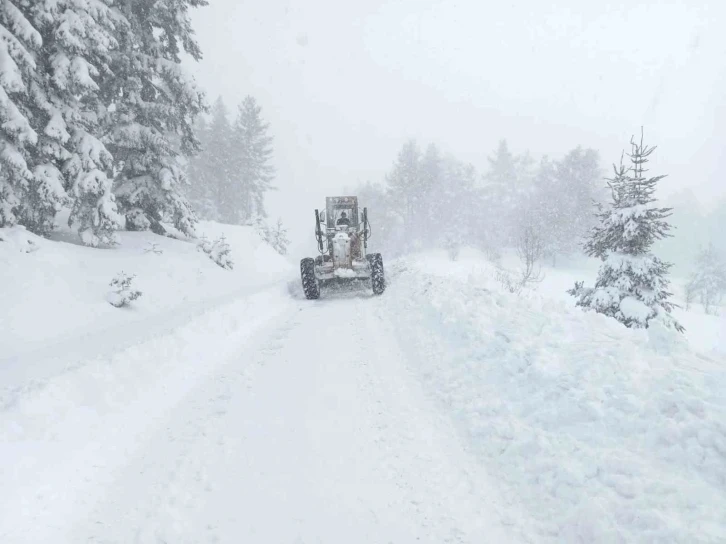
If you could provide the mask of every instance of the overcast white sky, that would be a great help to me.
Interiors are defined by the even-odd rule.
[[[489,3],[481,0],[434,1],[394,0],[329,1],[325,0],[214,0],[192,16],[205,59],[188,66],[211,101],[219,94],[233,107],[247,94],[255,95],[272,125],[279,192],[268,199],[271,214],[282,215],[292,228],[312,227],[312,208],[321,205],[324,195],[338,193],[362,180],[381,181],[403,142],[413,136],[423,145],[431,141],[481,169],[500,138],[508,138],[512,149],[557,157],[579,144],[600,150],[604,165],[616,160],[632,134],[645,124],[647,142],[660,146],[652,170],[670,175],[663,183],[664,193],[690,187],[705,205],[726,194],[724,146],[726,139],[726,9],[723,2],[626,2],[578,1]]]

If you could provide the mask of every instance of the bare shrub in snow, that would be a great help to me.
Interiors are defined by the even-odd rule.
[[[700,252],[697,258],[697,268],[695,272],[691,277],[688,284],[690,286],[692,299],[698,296],[706,313],[712,313],[714,310],[714,306],[720,303],[726,288],[726,266],[721,258],[712,245],[710,245]],[[687,296],[687,305],[689,301]]]
[[[497,246],[488,244],[481,247],[487,260],[491,262],[496,264],[501,262],[502,255],[500,250]]]
[[[685,309],[690,311],[690,307],[694,300],[696,299],[698,292],[697,284],[695,280],[695,277],[691,277],[684,287],[684,296],[686,305]]]
[[[530,283],[541,282],[544,278],[541,271],[541,267],[538,263],[544,254],[544,244],[542,238],[532,226],[526,226],[518,238],[517,243],[517,253],[523,265],[520,276],[520,281],[523,287]]]
[[[496,272],[495,278],[500,285],[507,291],[510,293],[519,295],[521,292],[524,285],[521,281],[515,280],[509,272],[503,269],[498,269]]]
[[[461,242],[453,233],[446,235],[444,242],[448,257],[453,261],[457,260],[460,252],[461,246]]]
[[[124,272],[121,272],[111,281],[110,286],[114,288],[114,290],[108,294],[107,299],[111,305],[119,308],[127,305],[131,302],[137,299],[142,295],[141,291],[133,289],[131,284],[136,275],[127,276]]]
[[[4,229],[0,228],[0,242],[7,242],[11,244],[21,252],[24,253],[31,253],[36,251],[40,248],[29,236],[26,227],[19,225],[13,227]]]
[[[273,249],[281,255],[286,255],[289,244],[289,240],[287,237],[287,230],[283,225],[282,220],[278,219],[274,227],[268,226],[260,216],[255,221],[255,228],[257,233],[263,241],[270,245]]]
[[[144,253],[153,253],[157,255],[159,255],[163,254],[163,250],[159,249],[157,243],[153,243],[149,242],[144,250]]]
[[[670,215],[671,208],[661,208],[654,206],[656,185],[664,176],[645,178],[645,165],[656,148],[643,144],[642,134],[640,142],[631,141],[630,165],[626,167],[621,159],[620,167],[614,166],[615,176],[608,181],[613,201],[608,207],[598,206],[599,225],[594,228],[584,248],[588,255],[600,258],[602,262],[594,289],[585,288],[583,282],[577,282],[568,292],[577,298],[577,305],[613,317],[628,327],[637,328],[647,328],[651,320],[657,317],[661,318],[665,325],[682,332],[684,328],[670,315],[673,305],[669,300],[670,295],[667,274],[671,264],[662,261],[649,251],[655,241],[669,236],[670,225],[666,220]]]
[[[231,258],[231,249],[226,240],[225,236],[223,234],[221,237],[213,241],[209,241],[206,236],[202,236],[197,244],[197,248],[207,254],[211,260],[215,262],[219,266],[225,269],[229,270],[233,269],[234,264]]]

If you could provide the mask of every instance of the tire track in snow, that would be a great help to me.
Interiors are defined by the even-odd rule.
[[[84,541],[108,544],[131,542],[138,544],[222,542],[223,538],[213,524],[207,523],[200,527],[194,524],[199,512],[213,495],[218,484],[209,477],[208,461],[211,453],[229,458],[235,454],[227,438],[230,429],[226,420],[233,397],[250,391],[255,377],[269,355],[269,347],[275,345],[294,327],[297,315],[293,314],[281,328],[277,323],[270,330],[257,334],[257,339],[247,349],[249,356],[236,355],[220,366],[220,371],[203,382],[189,393],[178,409],[170,414],[162,432],[153,437],[137,458],[131,461],[117,477],[121,495],[112,495],[98,507],[90,519],[91,524],[78,526],[69,542]],[[138,501],[139,490],[148,490]],[[103,523],[110,518],[113,523]]]
[[[149,414],[158,420],[142,434],[124,464],[89,474],[91,485],[103,486],[101,497],[65,524],[73,529],[57,534],[56,542],[73,542],[157,544],[265,542],[324,543],[425,542],[437,543],[510,542],[517,540],[500,525],[494,489],[480,476],[451,429],[422,392],[421,385],[407,369],[407,363],[386,316],[385,300],[367,297],[346,297],[290,304],[290,315],[256,333],[235,355],[210,362],[210,372],[191,375],[187,392],[160,414]],[[125,447],[123,443],[105,444],[104,451]],[[227,344],[219,352],[229,353]],[[133,418],[128,425],[141,424]]]

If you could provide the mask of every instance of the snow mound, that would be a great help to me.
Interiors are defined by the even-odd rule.
[[[0,253],[3,257],[3,262],[11,258],[13,252],[30,253],[38,250],[42,244],[43,239],[29,232],[23,226],[15,226],[13,227],[0,229],[0,243],[4,243],[0,248]]]
[[[726,366],[692,349],[679,333],[657,325],[646,330],[632,330],[602,315],[585,312],[549,293],[525,292],[520,296],[507,293],[495,279],[495,268],[473,254],[463,255],[457,263],[447,260],[443,254],[431,254],[398,261],[390,267],[391,282],[386,302],[397,315],[398,334],[420,366],[416,370],[443,407],[452,413],[458,427],[467,438],[514,511],[523,509],[533,517],[534,541],[579,542],[661,541],[666,542],[726,542],[726,396]]]

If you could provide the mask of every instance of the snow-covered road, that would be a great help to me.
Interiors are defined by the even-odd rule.
[[[726,541],[726,369],[718,340],[700,348],[660,327],[637,331],[556,298],[558,286],[514,295],[499,284],[494,267],[474,251],[453,264],[443,251],[398,259],[387,266],[389,287],[384,295],[327,293],[320,301],[305,301],[298,282],[241,271],[236,276],[197,259],[181,242],[167,241],[165,249],[181,266],[152,277],[156,256],[125,251],[136,271],[147,270],[148,301],[120,311],[103,302],[86,305],[83,281],[61,294],[70,316],[48,335],[34,333],[30,314],[16,323],[8,313],[0,337],[0,543],[314,543],[647,542],[720,543]],[[24,260],[5,287],[21,280],[44,259],[57,264],[71,248],[47,244]],[[98,258],[96,284],[116,268]],[[282,263],[271,258],[266,269],[290,277]],[[32,287],[41,290],[49,270]],[[713,328],[723,330],[723,321],[713,317]]]
[[[69,542],[138,543],[264,542],[297,543],[320,542],[510,542],[516,539],[500,523],[495,492],[442,413],[428,400],[400,348],[383,299],[365,296],[334,297],[314,302],[295,300],[274,289],[217,310],[164,339],[130,348],[110,361],[100,360],[72,370],[67,382],[98,388],[97,394],[86,392],[65,407],[64,396],[73,394],[55,381],[24,397],[0,415],[2,441],[15,465],[3,467],[0,483],[5,486],[0,507],[0,542]],[[147,388],[109,398],[104,387]],[[157,369],[135,377],[147,365],[159,365]],[[211,347],[198,346],[205,336]]]

